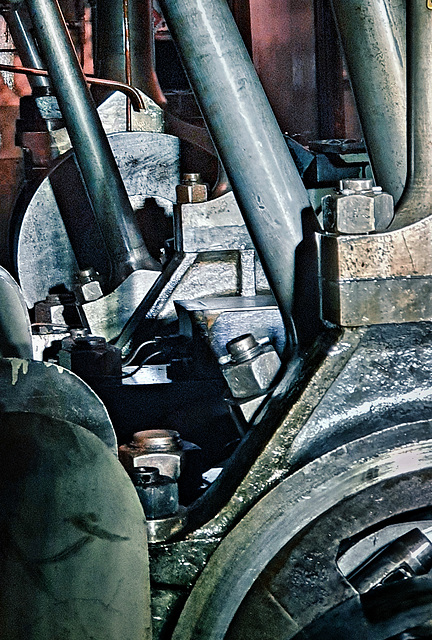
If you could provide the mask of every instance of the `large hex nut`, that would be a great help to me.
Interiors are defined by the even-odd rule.
[[[166,430],[149,430],[134,434],[132,443],[119,446],[119,460],[130,474],[137,467],[154,467],[158,469],[161,475],[167,476],[175,480],[179,478],[183,466],[184,452],[179,438],[177,432]]]
[[[383,231],[388,228],[393,218],[394,212],[393,200],[392,196],[377,189],[359,192],[345,188],[341,193],[324,197],[322,203],[324,229],[329,232],[347,234],[360,234]]]
[[[207,185],[201,182],[200,174],[196,173],[192,173],[183,175],[182,183],[176,187],[177,203],[179,204],[198,203],[207,201],[208,194],[207,191]]]
[[[278,371],[281,363],[278,355],[271,345],[263,347],[260,354],[249,360],[239,363],[228,363],[222,367],[222,372],[226,380],[232,394],[236,398],[246,398],[263,394],[268,390]]]

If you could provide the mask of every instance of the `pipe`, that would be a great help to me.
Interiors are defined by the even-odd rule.
[[[111,78],[134,85],[141,90],[163,109],[166,105],[166,99],[160,87],[155,68],[155,59],[153,25],[152,0],[114,0],[110,3],[106,0],[97,0],[97,45],[95,67],[97,75],[101,77]],[[130,71],[130,83],[126,77]]]
[[[130,100],[135,111],[145,110],[146,108],[142,93],[133,87],[123,83],[94,77],[90,75],[85,75],[86,82],[90,85],[100,86],[124,93]],[[29,77],[49,77],[49,73],[45,69],[31,68],[13,65],[0,64],[0,70],[15,73],[26,75]]]
[[[167,23],[177,45],[192,86],[228,176],[267,277],[280,307],[288,336],[290,334],[294,276],[294,260],[296,248],[302,238],[302,212],[310,206],[307,194],[227,4],[225,0],[162,0],[160,4]]]
[[[77,58],[63,18],[56,0],[27,0],[28,9],[35,31],[35,37],[46,64],[84,181],[110,258],[111,270],[109,281],[103,283],[105,293],[114,290],[129,274],[138,269],[160,269],[160,265],[150,256],[135,222],[132,208],[112,152]]]
[[[376,183],[393,196],[396,203],[400,199],[406,180],[406,130],[405,65],[404,0],[332,0],[333,8],[347,63],[359,115],[372,165]]]
[[[4,17],[6,21],[13,41],[23,66],[43,70],[44,66],[42,61],[36,44],[30,30],[27,12],[23,11],[25,7],[21,6],[15,10],[12,7],[3,13]],[[29,81],[32,90],[39,89],[46,89],[50,87],[50,83],[47,77],[40,76],[32,76]]]
[[[430,167],[432,155],[432,94],[431,77],[432,55],[432,3],[421,0],[408,0],[406,9],[407,15],[407,103],[408,107],[407,122],[408,146],[408,171],[406,187],[396,211],[395,218],[389,230],[401,228],[424,218],[432,214],[432,182],[430,172]]]

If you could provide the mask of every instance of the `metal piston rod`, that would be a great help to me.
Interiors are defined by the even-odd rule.
[[[152,4],[151,0],[128,0],[127,2],[120,0],[109,2],[102,0],[96,0],[97,32],[97,43],[95,65],[99,76],[126,82],[140,89],[162,107],[166,107],[166,99],[160,87],[155,68]],[[128,69],[131,77],[128,79]]]
[[[408,165],[406,186],[396,211],[395,219],[390,229],[399,229],[432,215],[432,181],[430,173],[430,166],[432,150],[432,93],[430,79],[430,72],[432,61],[432,4],[419,0],[410,0],[407,4],[406,10],[407,28],[407,131]]]
[[[40,69],[44,69],[43,63],[40,57],[39,51],[30,31],[28,23],[29,19],[25,7],[21,6],[15,10],[12,6],[4,12],[4,16],[11,34],[14,44],[18,52],[22,65],[33,68]],[[38,76],[29,77],[29,83],[33,90],[36,88],[46,88],[51,86],[48,77]]]
[[[295,249],[302,238],[301,215],[309,206],[308,196],[287,147],[227,4],[225,0],[162,0],[161,6],[180,53],[191,83],[236,196],[241,210],[266,274],[279,305],[287,328],[291,327],[291,314],[293,295]]]
[[[160,266],[151,257],[136,225],[132,208],[117,166],[81,69],[56,0],[27,0],[27,4],[35,31],[36,39],[48,69],[50,76],[94,211],[96,219],[101,231],[111,263],[111,271],[109,282],[103,282],[106,294],[116,288],[129,274],[138,269],[158,270]]]
[[[406,176],[406,129],[405,72],[404,5],[402,0],[331,0],[342,43],[356,100],[357,107],[377,183],[398,202],[404,188]]]

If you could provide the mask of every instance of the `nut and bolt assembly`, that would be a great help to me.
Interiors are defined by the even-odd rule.
[[[281,362],[279,357],[272,345],[267,340],[257,341],[252,334],[245,334],[228,342],[226,346],[229,355],[220,358],[221,369],[234,398],[247,398],[264,394],[270,386],[280,368]]]
[[[171,478],[161,474],[158,468],[146,466],[134,467],[131,477],[136,489],[145,513],[147,519],[154,520],[169,518],[175,515],[179,511],[178,488],[177,483]]]
[[[207,185],[202,182],[201,177],[199,173],[183,173],[181,184],[176,186],[177,204],[181,204],[198,203],[207,201],[208,193]]]
[[[360,234],[384,231],[389,227],[394,215],[394,207],[393,198],[390,194],[383,192],[381,187],[375,187],[372,180],[360,179],[346,179],[340,181],[340,189],[337,193],[325,196],[322,200],[323,222],[325,231],[332,233],[349,234]]]
[[[80,271],[79,278],[80,282],[80,286],[81,292],[85,302],[88,302],[96,300],[102,297],[103,295],[101,284],[99,279],[99,275],[93,267],[91,267]]]
[[[169,476],[175,480],[179,479],[184,455],[181,439],[177,431],[158,429],[135,432],[131,443],[127,445],[121,445],[119,448],[119,458],[125,468],[129,473],[133,472],[135,468],[144,466],[157,468],[162,475]]]

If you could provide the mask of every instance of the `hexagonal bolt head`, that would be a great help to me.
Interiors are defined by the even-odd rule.
[[[94,268],[90,266],[90,268],[80,271],[80,276],[81,290],[84,300],[88,302],[96,300],[102,297],[103,295],[101,284],[98,278],[98,275]]]
[[[207,191],[207,184],[202,183],[200,173],[190,173],[188,174],[183,174],[182,183],[176,186],[177,202],[179,204],[198,203],[207,201],[208,194]]]
[[[350,234],[360,234],[383,231],[389,227],[394,215],[394,208],[393,197],[389,194],[385,193],[378,187],[372,187],[372,181],[364,180],[346,180],[341,183],[341,193],[325,196],[322,200],[323,222],[325,231],[333,233]]]
[[[232,394],[236,398],[248,398],[254,396],[261,395],[267,391],[279,370],[281,363],[278,355],[271,345],[267,345],[260,348],[260,353],[252,358],[240,363],[231,362],[222,366],[222,372],[226,380]]]
[[[83,297],[86,302],[97,300],[103,296],[101,285],[99,281],[95,280],[96,281],[86,283],[81,285],[81,289]]]

